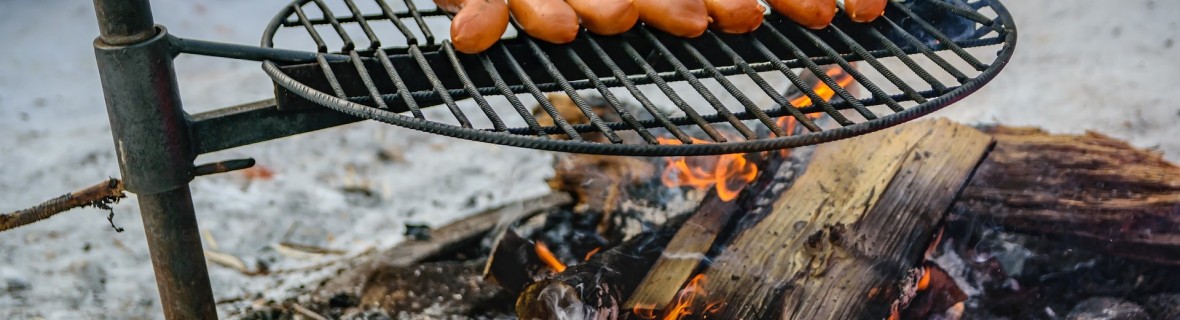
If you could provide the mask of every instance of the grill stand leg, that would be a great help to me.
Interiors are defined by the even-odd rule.
[[[193,161],[196,155],[192,146],[188,122],[181,106],[172,60],[175,54],[165,28],[155,26],[147,0],[94,0],[101,36],[93,42],[120,168],[127,190],[137,194],[164,314],[167,319],[217,319],[216,311],[188,183],[193,177]]]

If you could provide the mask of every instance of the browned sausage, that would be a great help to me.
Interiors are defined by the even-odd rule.
[[[709,23],[708,13],[703,0],[633,0],[638,11],[640,20],[655,28],[676,36],[691,38],[697,37],[704,33]]]
[[[462,4],[467,0],[434,0],[435,4],[441,9],[445,11],[449,12],[453,14],[458,12],[462,8]]]
[[[767,0],[768,4],[777,12],[789,18],[802,26],[813,29],[822,29],[829,25],[834,17],[836,12],[836,0]]]
[[[562,0],[508,0],[508,6],[512,14],[520,24],[524,32],[535,38],[552,43],[559,44],[569,43],[575,39],[579,30],[578,16],[572,8]]]
[[[708,13],[712,20],[712,27],[722,32],[738,34],[752,32],[760,26],[763,20],[765,8],[756,0],[705,0]]]
[[[581,20],[581,24],[592,33],[603,35],[616,35],[631,29],[637,22],[639,18],[639,13],[632,0],[566,0]]]
[[[456,50],[464,53],[473,54],[481,52],[487,49],[498,41],[506,30],[509,19],[509,12],[507,4],[502,0],[468,0],[464,1],[444,0],[436,0],[436,4],[445,10],[444,3],[452,4],[456,2],[460,2],[458,11],[451,23],[450,31],[451,39]]]
[[[888,0],[845,0],[845,13],[854,21],[864,23],[870,22],[881,16],[883,13]]]

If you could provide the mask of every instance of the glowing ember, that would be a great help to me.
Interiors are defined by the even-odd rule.
[[[659,319],[666,320],[675,320],[684,319],[690,315],[699,314],[701,319],[708,315],[717,313],[723,305],[723,302],[718,301],[708,302],[699,302],[706,298],[707,292],[703,289],[707,277],[703,274],[697,274],[678,292],[676,297],[669,308],[665,309]],[[632,310],[633,314],[641,318],[648,319],[657,319],[655,310],[649,307],[637,306]]]
[[[728,154],[717,156],[678,157],[670,157],[661,178],[664,185],[670,187],[690,186],[701,191],[715,186],[720,199],[724,201],[730,201],[736,198],[742,189],[757,176],[758,168],[741,154]],[[661,144],[680,144],[679,140],[660,138]],[[707,141],[694,139],[694,143],[708,143]]]
[[[588,261],[593,256],[600,251],[601,247],[597,247],[591,250],[585,255],[584,260]]]
[[[923,271],[923,274],[919,280],[917,286],[918,291],[924,291],[929,287],[931,270],[930,271],[930,266],[926,266]]]
[[[541,260],[543,262],[552,270],[556,272],[561,272],[566,269],[566,265],[557,259],[543,242],[537,241],[534,247],[536,253]]]

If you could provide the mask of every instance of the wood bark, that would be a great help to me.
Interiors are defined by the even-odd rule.
[[[110,178],[99,183],[45,202],[31,208],[19,210],[11,213],[0,213],[0,232],[37,222],[74,208],[92,206],[109,211],[108,220],[116,231],[122,232],[122,228],[115,226],[112,219],[114,214],[109,205],[116,203],[125,196],[123,183],[120,179]]]
[[[981,223],[997,224],[1009,230],[1055,237],[1091,249],[1096,249],[1110,254],[1164,264],[1180,265],[1180,167],[1165,161],[1159,153],[1135,148],[1129,144],[1093,132],[1082,135],[1054,135],[1032,128],[992,127],[984,129],[997,140],[995,149],[982,164],[954,207],[954,219],[974,219]]]
[[[942,120],[922,121],[851,139],[819,146],[805,172],[774,203],[772,212],[748,229],[741,231],[707,270],[706,301],[725,301],[714,317],[724,319],[857,319],[889,316],[889,305],[901,295],[894,284],[919,263],[936,226],[991,144],[992,139],[978,130]]]

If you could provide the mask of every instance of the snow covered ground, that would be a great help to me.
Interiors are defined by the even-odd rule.
[[[264,260],[273,270],[310,265],[318,261],[278,253],[273,245],[284,241],[356,252],[372,247],[383,248],[401,241],[405,222],[441,225],[486,207],[544,193],[550,157],[547,153],[456,140],[373,123],[361,123],[200,157],[199,162],[252,156],[277,174],[270,180],[251,180],[238,173],[196,179],[192,186],[201,229],[207,232],[206,248],[240,257],[251,267]],[[1180,160],[1180,97],[1180,65],[1175,41],[1180,37],[1180,1],[1006,1],[1021,30],[1017,54],[1004,73],[976,94],[937,114],[966,122],[1040,126],[1055,132],[1098,131],[1163,151],[1170,160]],[[0,0],[0,212],[21,208],[118,174],[91,45],[98,31],[90,2]],[[115,223],[127,230],[115,234],[100,210],[81,210],[0,235],[0,318],[95,319],[152,319],[162,317],[134,196],[116,207]],[[266,22],[285,1],[167,0],[153,2],[157,21],[178,36],[255,45]],[[271,85],[257,63],[183,56],[176,61],[185,105],[190,113],[269,97]],[[218,265],[210,265],[215,295],[221,300],[278,286],[276,277],[251,277]],[[366,187],[372,196],[344,190]]]

